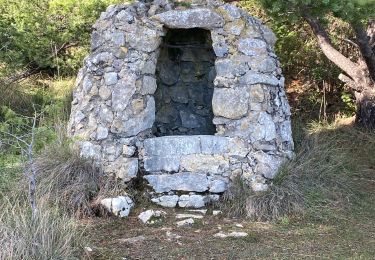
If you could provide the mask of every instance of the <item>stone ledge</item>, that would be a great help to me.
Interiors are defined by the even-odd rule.
[[[159,156],[164,157],[179,156],[193,154],[229,154],[233,153],[238,154],[238,151],[235,152],[234,145],[239,145],[239,139],[237,138],[219,136],[209,135],[195,135],[193,136],[168,136],[149,138],[144,141],[144,156],[147,157]],[[246,149],[244,142],[241,143],[241,149]]]
[[[204,192],[208,190],[209,186],[209,182],[206,174],[196,173],[183,172],[181,173],[171,174],[151,175],[147,175],[144,177],[149,183],[152,187],[155,192],[159,193],[168,192],[174,190],[183,191],[187,191]]]
[[[150,18],[156,20],[170,28],[199,28],[210,29],[223,26],[224,20],[219,14],[207,8],[195,8],[197,9],[183,10],[173,10],[169,11],[156,15]]]

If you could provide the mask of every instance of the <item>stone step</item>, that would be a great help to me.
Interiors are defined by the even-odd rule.
[[[229,181],[227,178],[219,177],[211,177],[204,173],[190,172],[179,172],[181,173],[169,174],[161,174],[149,175],[143,176],[148,182],[155,192],[160,193],[168,192],[172,191],[203,192],[208,191],[214,193],[220,193],[225,191],[228,185]]]

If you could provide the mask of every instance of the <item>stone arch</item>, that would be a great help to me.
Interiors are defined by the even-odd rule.
[[[145,178],[156,193],[153,201],[165,206],[199,206],[218,197],[228,186],[233,177],[239,175],[256,191],[267,189],[267,181],[274,178],[281,163],[293,153],[293,141],[291,136],[290,109],[284,92],[284,79],[273,47],[276,39],[272,32],[258,21],[236,6],[218,1],[196,1],[189,7],[176,6],[165,0],[156,0],[150,3],[136,2],[132,4],[111,6],[103,13],[94,26],[90,55],[86,58],[77,78],[68,132],[76,137],[82,156],[94,158],[107,174],[114,174],[125,181],[135,178],[140,167],[146,172]],[[210,30],[213,49],[216,55],[215,64],[216,73],[212,100],[213,122],[216,127],[216,135],[173,136],[154,137],[152,130],[155,119],[155,102],[154,95],[157,88],[155,72],[162,39],[165,35],[165,28],[177,29],[200,28]]]

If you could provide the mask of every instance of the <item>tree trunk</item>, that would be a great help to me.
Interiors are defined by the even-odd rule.
[[[367,128],[371,129],[375,129],[375,93],[374,88],[359,92],[361,93],[357,92],[355,94],[357,107],[356,116],[356,123],[361,126]]]
[[[364,29],[357,25],[353,27],[356,33],[358,45],[362,56],[358,62],[356,63],[347,58],[334,47],[327,33],[316,18],[312,17],[305,13],[304,18],[311,28],[317,38],[319,46],[327,58],[335,64],[349,76],[341,75],[339,78],[355,91],[356,102],[357,106],[356,117],[356,123],[367,128],[375,128],[375,78],[374,74],[375,68],[375,58],[370,41],[371,38],[366,35],[366,31]]]

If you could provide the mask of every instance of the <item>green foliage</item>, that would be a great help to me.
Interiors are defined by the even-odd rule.
[[[8,107],[3,106],[0,110],[0,118],[3,118],[0,122],[0,138],[9,152],[13,154],[18,154],[20,151],[20,146],[24,147],[24,144],[16,139],[16,137],[19,138],[28,143],[31,142],[31,134],[32,130],[33,118],[31,117],[19,115],[12,110]],[[41,150],[45,145],[53,141],[56,137],[56,133],[53,128],[40,122],[40,118],[38,118],[37,126],[34,131],[35,137],[34,149],[36,153]]]
[[[375,12],[375,0],[324,0],[320,1],[308,0],[287,0],[283,1],[263,0],[259,0],[259,1],[267,11],[273,15],[285,20],[286,19],[295,21],[299,20],[305,14],[312,15],[318,17],[323,17],[328,14],[332,14],[347,21],[358,22],[363,19],[371,18]]]
[[[52,70],[66,75],[75,74],[84,56],[88,53],[88,49],[91,30],[91,26],[108,5],[112,3],[123,2],[119,0],[83,0],[79,1],[73,0],[0,0],[0,40],[2,43],[0,55],[0,64],[6,64],[8,71],[15,70],[27,65],[37,67],[46,70]]]

